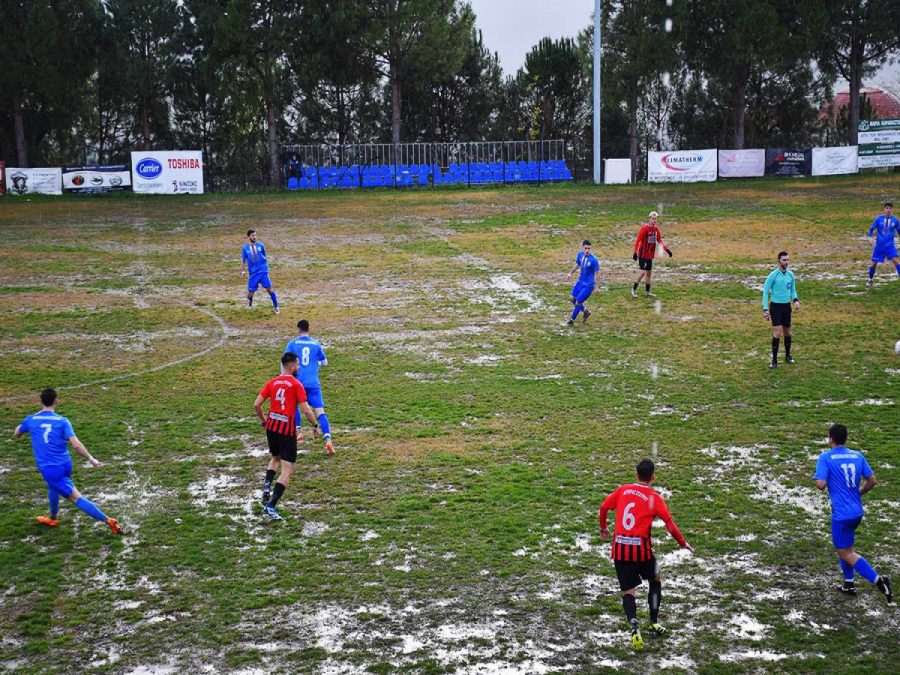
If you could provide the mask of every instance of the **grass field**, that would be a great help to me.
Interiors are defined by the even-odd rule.
[[[900,200],[900,175],[609,188],[574,186],[471,190],[142,198],[1,200],[0,355],[0,609],[0,667],[23,672],[441,672],[688,671],[895,672],[900,653],[898,610],[863,580],[856,599],[835,592],[840,572],[830,546],[827,499],[810,480],[830,423],[842,421],[879,476],[856,544],[877,569],[900,577],[900,356],[900,282],[889,264],[866,291],[867,227],[884,199]],[[663,620],[671,632],[636,655],[630,646],[608,546],[597,535],[597,507],[645,455],[657,460],[659,489],[696,553],[690,557],[659,527],[654,536],[663,574]],[[320,441],[304,440],[295,478],[280,505],[286,523],[264,522],[257,502],[268,451],[251,404],[304,316],[329,354],[322,384],[338,453],[325,457]],[[46,511],[46,494],[27,439],[11,440],[11,430],[36,407],[37,390],[60,387],[60,410],[104,467],[75,462],[75,485],[127,528],[121,539],[64,502],[61,527],[44,530],[33,518]],[[781,247],[791,251],[803,308],[794,315],[796,365],[767,370],[771,330],[760,314],[760,287]],[[650,209],[660,210],[663,235],[676,253],[654,274],[658,301],[630,297],[632,239]],[[584,237],[591,239],[606,276],[587,305],[595,312],[587,324],[567,327],[567,272]],[[249,226],[266,245],[283,312],[275,317],[265,293],[247,310],[238,258]],[[638,617],[648,618],[642,590]]]

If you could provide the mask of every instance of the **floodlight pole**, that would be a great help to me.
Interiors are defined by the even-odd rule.
[[[593,64],[593,180],[598,186],[601,182],[601,57],[601,0],[595,0],[594,19]]]

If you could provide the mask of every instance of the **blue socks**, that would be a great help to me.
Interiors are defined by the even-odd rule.
[[[59,507],[59,498],[60,496],[56,489],[48,485],[49,514],[51,518],[55,519],[58,513]]]
[[[106,521],[107,517],[96,505],[82,496],[75,502],[76,506],[89,516],[97,520]]]
[[[268,292],[271,298],[274,308],[278,308],[278,302],[276,294],[274,290]]]
[[[875,270],[876,272],[876,267],[871,265],[868,269],[869,278],[870,280],[874,278]]]
[[[584,305],[579,303],[577,304],[576,304],[572,314],[571,319],[573,321],[577,318],[578,314],[584,310]]]
[[[854,582],[854,568],[847,563],[843,560],[839,559],[839,561],[843,574],[845,581],[850,582]]]
[[[322,434],[324,438],[330,438],[331,435],[330,430],[330,424],[327,416],[323,413],[317,416],[318,421]]]
[[[852,568],[868,581],[874,584],[878,578],[878,574],[864,558],[860,557]]]

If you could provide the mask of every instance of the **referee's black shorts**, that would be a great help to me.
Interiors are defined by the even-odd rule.
[[[291,435],[281,434],[270,430],[266,430],[266,434],[270,453],[273,457],[280,457],[281,460],[292,463],[296,462],[298,452],[296,435]]]
[[[769,310],[772,325],[775,326],[790,327],[791,323],[792,307],[790,302],[786,303],[779,303],[771,302]]]

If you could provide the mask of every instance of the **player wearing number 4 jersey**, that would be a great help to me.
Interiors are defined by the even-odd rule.
[[[254,402],[254,409],[265,429],[271,457],[265,475],[262,502],[265,514],[273,520],[284,520],[274,509],[284,492],[293,473],[297,454],[297,439],[295,417],[299,408],[313,424],[315,434],[317,427],[314,415],[307,401],[306,393],[302,385],[296,378],[299,360],[295,354],[286,353],[281,357],[282,369],[281,375],[267,382]],[[281,473],[274,488],[270,493],[271,484],[280,463]],[[268,414],[263,414],[262,405],[266,399],[271,400]]]
[[[861,522],[864,513],[861,496],[872,489],[876,483],[876,478],[862,453],[844,447],[849,432],[843,424],[833,424],[829,430],[829,444],[831,449],[821,454],[818,459],[814,478],[816,486],[821,490],[827,489],[832,506],[832,538],[845,580],[838,590],[849,595],[856,595],[854,574],[858,573],[864,578],[875,585],[886,597],[889,604],[893,602],[890,580],[887,576],[879,575],[865,559],[854,551],[855,532]]]
[[[296,354],[299,360],[299,369],[296,377],[302,384],[306,391],[309,403],[316,415],[325,443],[325,449],[328,454],[334,454],[334,449],[331,436],[329,419],[325,413],[325,406],[321,391],[321,387],[319,379],[319,366],[323,367],[328,365],[326,356],[319,342],[309,336],[310,325],[308,320],[303,319],[297,323],[298,337],[289,341],[284,352]],[[300,424],[299,414],[297,419],[298,429]]]
[[[616,520],[611,553],[620,586],[625,614],[631,625],[632,643],[636,650],[643,649],[643,640],[636,614],[636,588],[646,579],[649,583],[648,601],[650,612],[650,632],[656,636],[662,635],[666,630],[658,621],[661,599],[661,584],[659,570],[651,540],[651,525],[656,516],[662,519],[670,533],[683,548],[693,551],[676,526],[664,500],[650,485],[656,480],[654,463],[649,459],[644,459],[636,466],[638,482],[622,485],[604,500],[599,511],[600,536],[605,540],[611,535],[607,525],[608,511],[616,510]]]

